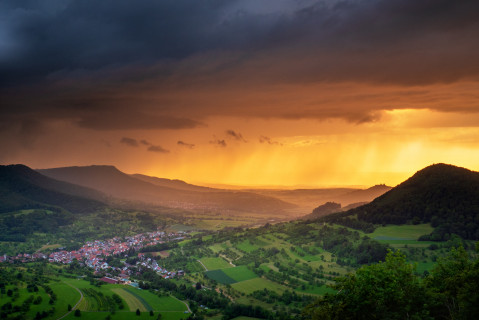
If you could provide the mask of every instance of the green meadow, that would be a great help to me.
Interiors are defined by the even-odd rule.
[[[420,236],[431,233],[433,231],[433,227],[429,224],[420,224],[416,225],[393,225],[382,227],[377,228],[374,232],[367,235],[370,237],[377,240],[417,240]]]
[[[248,280],[232,284],[231,286],[235,289],[242,293],[249,294],[255,291],[260,290],[267,289],[275,292],[280,293],[284,292],[287,288],[277,283],[267,279],[261,278],[256,278]]]
[[[209,271],[205,272],[205,273],[209,278],[218,282],[222,284],[231,284],[247,280],[252,279],[257,277],[257,275],[245,266],[237,266],[239,267],[228,268]]]
[[[237,282],[239,282],[252,279],[257,277],[257,276],[254,272],[250,270],[245,266],[238,266],[233,268],[229,268],[222,270],[225,274],[233,279]]]

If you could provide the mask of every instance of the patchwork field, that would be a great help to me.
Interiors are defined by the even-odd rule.
[[[183,319],[184,313],[187,309],[186,305],[180,301],[170,296],[164,296],[160,297],[149,291],[133,288],[129,286],[108,284],[97,287],[92,285],[88,282],[83,280],[67,279],[68,283],[82,291],[84,297],[78,308],[86,318],[95,318],[88,313],[97,314],[104,309],[107,302],[112,295],[116,294],[120,296],[124,303],[125,308],[121,310],[116,309],[116,314],[118,314],[118,319],[129,319],[127,315],[131,316],[138,309],[147,315],[151,309],[156,313],[161,312],[163,316],[162,319]],[[78,302],[79,297],[79,293],[77,293],[78,297],[76,297]],[[74,292],[78,292],[75,289],[71,288]],[[117,318],[112,316],[112,320]],[[70,304],[73,306],[76,302]]]
[[[228,268],[234,267],[232,265],[222,258],[218,257],[215,257],[211,258],[203,258],[200,260],[203,264],[208,270],[212,270]]]
[[[193,220],[192,223],[193,223],[195,228],[197,229],[204,230],[220,230],[226,227],[234,227],[243,226],[248,224],[248,220],[220,220],[222,219],[215,220],[211,219],[206,219],[204,220]]]
[[[153,293],[149,291],[127,287],[124,289],[132,294],[143,303],[147,306],[151,306],[154,311],[178,311],[182,312],[187,310],[185,304],[178,300],[170,296],[165,296],[159,297]]]
[[[227,275],[226,274],[223,270],[219,269],[218,270],[206,271],[205,273],[207,277],[218,282],[222,284],[232,284],[237,282],[237,281]]]
[[[287,288],[279,284],[269,280],[262,278],[256,278],[248,280],[232,284],[233,288],[243,293],[248,294],[258,290],[266,289],[280,293],[284,292]]]
[[[218,252],[223,250],[227,247],[225,245],[221,244],[215,244],[210,246],[209,245],[209,249],[211,249],[214,253],[218,253]]]
[[[93,320],[104,319],[109,315],[111,320],[129,320],[133,319],[140,320],[152,320],[157,319],[159,313],[155,311],[153,316],[150,316],[149,312],[141,312],[138,317],[135,312],[130,312],[118,311],[113,314],[109,312],[96,312],[92,311],[90,312],[81,312],[81,317],[75,317],[73,312],[63,319],[70,320],[76,320],[80,319]],[[161,312],[161,320],[180,320],[185,319],[191,314],[186,314],[178,312]]]
[[[126,303],[130,311],[135,311],[138,309],[142,312],[152,310],[150,306],[143,303],[135,296],[124,288],[112,288],[111,291],[119,295]]]

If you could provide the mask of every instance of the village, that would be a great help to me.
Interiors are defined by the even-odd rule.
[[[0,255],[0,262],[19,263],[24,263],[41,260],[47,260],[52,263],[70,264],[76,260],[81,264],[94,270],[94,274],[103,274],[108,273],[99,280],[109,283],[126,284],[132,284],[129,278],[133,274],[134,270],[150,269],[156,272],[166,279],[184,275],[184,270],[179,270],[173,271],[162,268],[154,258],[148,257],[143,253],[139,252],[142,248],[174,241],[182,240],[189,236],[187,232],[180,231],[167,233],[163,231],[155,231],[122,238],[117,237],[106,240],[96,240],[86,242],[79,250],[67,251],[61,248],[47,255],[41,252],[19,254],[15,256]],[[131,254],[135,254],[138,258],[134,265],[129,264],[123,259],[123,267],[112,266],[107,262],[107,258],[113,256],[125,258],[129,258]],[[117,274],[115,277],[110,274]]]

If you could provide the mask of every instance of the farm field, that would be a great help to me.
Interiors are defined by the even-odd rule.
[[[193,220],[193,222],[195,229],[206,230],[220,230],[226,227],[236,227],[246,225],[248,224],[248,221],[244,220],[220,220],[222,219],[214,220],[209,220],[204,219],[206,220]]]
[[[179,224],[175,224],[168,227],[167,231],[177,232],[182,231],[188,231],[195,230],[195,227],[187,225]]]
[[[75,289],[64,282],[51,282],[49,285],[57,296],[57,306],[67,306],[69,305],[74,306],[80,299],[80,293]],[[66,310],[59,309],[54,312],[53,318],[59,317],[65,314]]]
[[[112,288],[111,291],[117,294],[124,300],[127,305],[128,309],[131,311],[135,311],[138,309],[142,312],[143,312],[151,310],[153,309],[147,304],[142,303],[138,298],[127,290],[123,288]]]
[[[226,247],[225,245],[221,244],[216,244],[209,246],[209,250],[210,249],[215,253],[217,253],[225,249]]]
[[[101,296],[105,297],[113,295],[115,293],[119,295],[125,303],[125,310],[135,311],[138,309],[143,312],[152,310],[156,312],[158,311],[165,312],[183,312],[187,310],[185,304],[178,300],[169,296],[159,297],[153,293],[145,290],[138,289],[128,286],[122,285],[108,284],[98,287],[91,285],[88,281],[80,280],[68,279],[67,282],[75,287],[79,288],[84,294],[84,298],[78,307],[82,311],[97,311],[101,310],[103,302]],[[124,310],[117,310],[117,312],[121,312]]]
[[[407,244],[407,247],[412,247],[425,248],[432,244],[437,244],[442,242],[427,241],[407,240],[377,240],[378,242],[388,244],[392,247],[395,248],[402,248],[406,246]]]
[[[248,253],[258,249],[260,247],[253,244],[248,240],[245,240],[235,245],[236,248],[240,250]]]
[[[333,293],[336,291],[325,285],[324,285],[320,287],[317,287],[307,288],[304,290],[299,289],[295,290],[295,291],[299,293],[304,293],[316,295],[323,295],[327,293]]]
[[[205,273],[207,277],[218,282],[222,284],[232,284],[237,282],[237,281],[227,275],[226,274],[223,270],[219,269],[218,270],[206,271]]]
[[[250,270],[245,266],[238,266],[233,268],[229,268],[222,270],[225,274],[237,282],[239,282],[252,279],[257,277],[257,276],[254,272]]]
[[[153,293],[149,291],[128,287],[124,289],[132,294],[143,303],[149,305],[155,311],[178,311],[182,312],[187,310],[185,304],[178,300],[170,296],[159,297]]]
[[[212,270],[228,268],[234,267],[232,265],[222,258],[218,257],[214,257],[210,258],[203,258],[200,260],[203,264],[208,270]]]
[[[417,225],[402,225],[398,226],[394,225],[382,227],[377,228],[374,232],[367,235],[370,237],[377,240],[416,240],[422,235],[428,234],[433,231],[433,227],[430,226],[430,224],[419,224]]]
[[[49,245],[45,245],[38,249],[37,252],[42,252],[46,250],[55,249],[59,248],[60,247],[62,246],[59,244],[47,244]]]
[[[141,312],[138,317],[135,312],[123,311],[118,311],[113,314],[109,312],[97,312],[91,311],[89,312],[81,312],[81,317],[75,317],[73,312],[63,319],[70,320],[75,320],[82,319],[93,320],[104,319],[109,315],[111,320],[132,320],[130,319],[147,320],[145,319],[152,320],[157,319],[159,312],[154,312],[154,316],[150,316],[149,312]],[[161,315],[162,315],[161,320],[180,320],[185,319],[191,314],[187,314],[180,312],[162,312]]]
[[[287,288],[279,284],[264,278],[256,278],[248,280],[232,284],[231,286],[235,289],[243,293],[248,294],[258,290],[262,290],[265,288],[269,290],[274,291],[280,293],[284,292]]]
[[[214,280],[222,284],[231,284],[255,278],[257,278],[257,275],[245,266],[237,266],[239,267],[228,268],[209,271],[205,272],[206,276],[213,280]]]

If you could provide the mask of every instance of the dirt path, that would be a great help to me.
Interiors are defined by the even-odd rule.
[[[199,260],[197,260],[205,269],[205,271],[209,271],[208,270],[204,264]]]
[[[64,283],[78,291],[80,294],[80,298],[78,302],[72,307],[71,311],[67,312],[66,314],[61,317],[56,320],[59,320],[65,318],[67,316],[77,308],[77,307],[82,301],[84,297],[82,291],[79,289],[68,283],[64,282]]]
[[[170,295],[171,297],[185,304],[185,306],[186,306],[189,313],[192,313],[191,310],[189,306],[186,302],[179,299],[172,295]]]
[[[232,298],[234,297],[232,297],[223,291],[219,291],[221,290],[218,288],[216,288],[215,291],[220,294],[221,294],[229,299],[230,299],[231,303],[232,302],[236,301]]]
[[[231,266],[236,267],[236,265],[232,263],[233,262],[226,257],[227,256],[221,255],[219,256],[221,257],[227,261]]]

